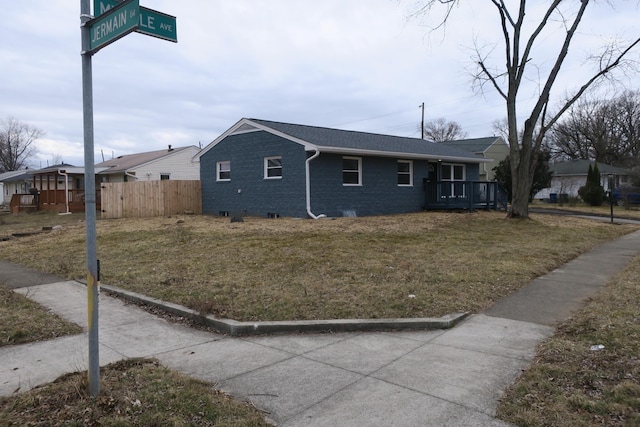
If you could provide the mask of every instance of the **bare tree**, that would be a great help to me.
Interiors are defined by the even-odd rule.
[[[468,135],[463,131],[461,126],[456,121],[448,121],[444,118],[438,118],[425,122],[424,127],[424,136],[428,139],[437,143],[459,139],[463,139]]]
[[[44,131],[24,123],[12,117],[0,120],[0,172],[14,171],[25,167],[37,152],[36,140],[44,135]]]
[[[621,95],[612,99],[583,99],[575,103],[552,128],[549,133],[549,140],[554,158],[563,159],[582,159],[593,160],[599,163],[629,168],[638,165],[639,161],[638,156],[640,152],[640,91],[626,91]]]
[[[567,96],[555,114],[549,114],[549,105],[552,91],[575,36],[579,34],[578,29],[588,6],[596,1],[584,0],[571,2],[552,0],[542,5],[538,2],[528,9],[526,0],[508,3],[504,0],[485,0],[495,8],[502,35],[498,51],[503,51],[502,60],[495,65],[490,62],[492,51],[486,52],[476,46],[476,66],[475,81],[481,89],[488,84],[505,100],[513,186],[513,196],[509,218],[528,218],[528,199],[533,180],[534,168],[545,134],[554,124],[585,92],[596,84],[610,77],[612,71],[630,64],[625,58],[640,42],[640,37],[621,46],[614,42],[605,47],[601,54],[591,56],[597,64],[597,70],[576,90]],[[424,0],[415,15],[426,15],[435,7],[442,6],[446,8],[441,26],[451,19],[454,8],[461,0]],[[551,52],[548,45],[553,40],[557,40],[557,51],[548,70],[533,61],[539,57],[533,53],[541,45],[546,52],[537,52],[542,57]],[[521,130],[518,121],[518,107],[522,105],[521,99],[535,99],[526,115]],[[524,87],[531,77],[527,72],[531,69],[535,70],[539,84],[536,93],[526,92]],[[563,37],[548,37],[553,30],[562,32]]]

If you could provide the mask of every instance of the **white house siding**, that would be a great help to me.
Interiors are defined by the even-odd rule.
[[[566,194],[570,197],[578,197],[578,191],[582,186],[586,185],[586,175],[579,176],[577,175],[572,175],[570,176],[553,176],[551,182],[551,186],[542,190],[535,194],[534,198],[542,200],[550,198],[550,194]],[[601,183],[605,191],[609,190],[607,175],[603,174],[601,176]]]
[[[28,193],[29,188],[30,188],[28,184],[24,181],[12,181],[8,182],[4,182],[4,187],[2,190],[2,196],[3,204],[9,205],[13,194],[21,194]]]
[[[569,197],[577,197],[579,188],[586,184],[586,176],[554,176],[551,181],[551,186],[540,191],[533,197],[536,199],[546,199],[550,198],[550,194],[568,194]]]
[[[200,150],[199,148],[194,146],[166,156],[160,159],[154,160],[133,169],[129,172],[134,172],[138,181],[153,181],[161,179],[161,174],[169,174],[171,180],[199,180],[200,176],[199,165],[191,160]]]

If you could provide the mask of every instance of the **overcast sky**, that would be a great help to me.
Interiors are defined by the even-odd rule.
[[[486,47],[501,40],[495,11],[488,1],[463,0],[446,29],[431,33],[428,26],[438,19],[408,19],[416,0],[140,0],[141,5],[177,17],[177,44],[133,32],[92,56],[96,162],[119,155],[187,145],[206,145],[243,117],[415,137],[420,137],[421,103],[425,103],[425,120],[442,117],[458,122],[471,138],[493,135],[492,122],[505,116],[503,101],[488,87],[482,95],[472,90],[473,44]],[[56,157],[75,165],[83,165],[83,146],[79,0],[0,0],[0,118],[12,117],[43,130],[47,134],[38,142],[40,153],[32,166],[44,167]],[[587,77],[590,68],[583,59],[606,40],[632,37],[640,15],[637,0],[615,0],[615,11],[605,5],[593,7],[585,17],[580,35],[555,96],[573,89]],[[561,29],[542,36],[532,57],[543,73],[550,63],[553,42],[563,35]],[[521,95],[522,111],[536,93],[536,73],[531,73],[531,83]],[[640,76],[632,73],[622,80],[624,87],[640,89]],[[501,49],[496,50],[497,64],[504,62]]]

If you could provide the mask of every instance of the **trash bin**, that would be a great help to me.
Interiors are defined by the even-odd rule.
[[[558,194],[556,193],[550,193],[549,195],[549,199],[550,203],[557,203],[558,199]]]

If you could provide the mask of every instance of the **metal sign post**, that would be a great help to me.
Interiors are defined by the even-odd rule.
[[[97,258],[96,207],[96,187],[95,172],[92,75],[92,57],[97,51],[134,31],[139,29],[141,21],[139,0],[129,0],[110,6],[108,10],[99,11],[100,16],[94,19],[91,15],[91,0],[81,0],[81,14],[82,80],[85,181],[86,256],[87,276],[89,354],[88,373],[90,395],[94,397],[100,393],[99,332],[99,262]],[[175,34],[175,17],[172,23],[172,41],[177,41]],[[162,28],[166,29],[168,24],[165,20]]]

